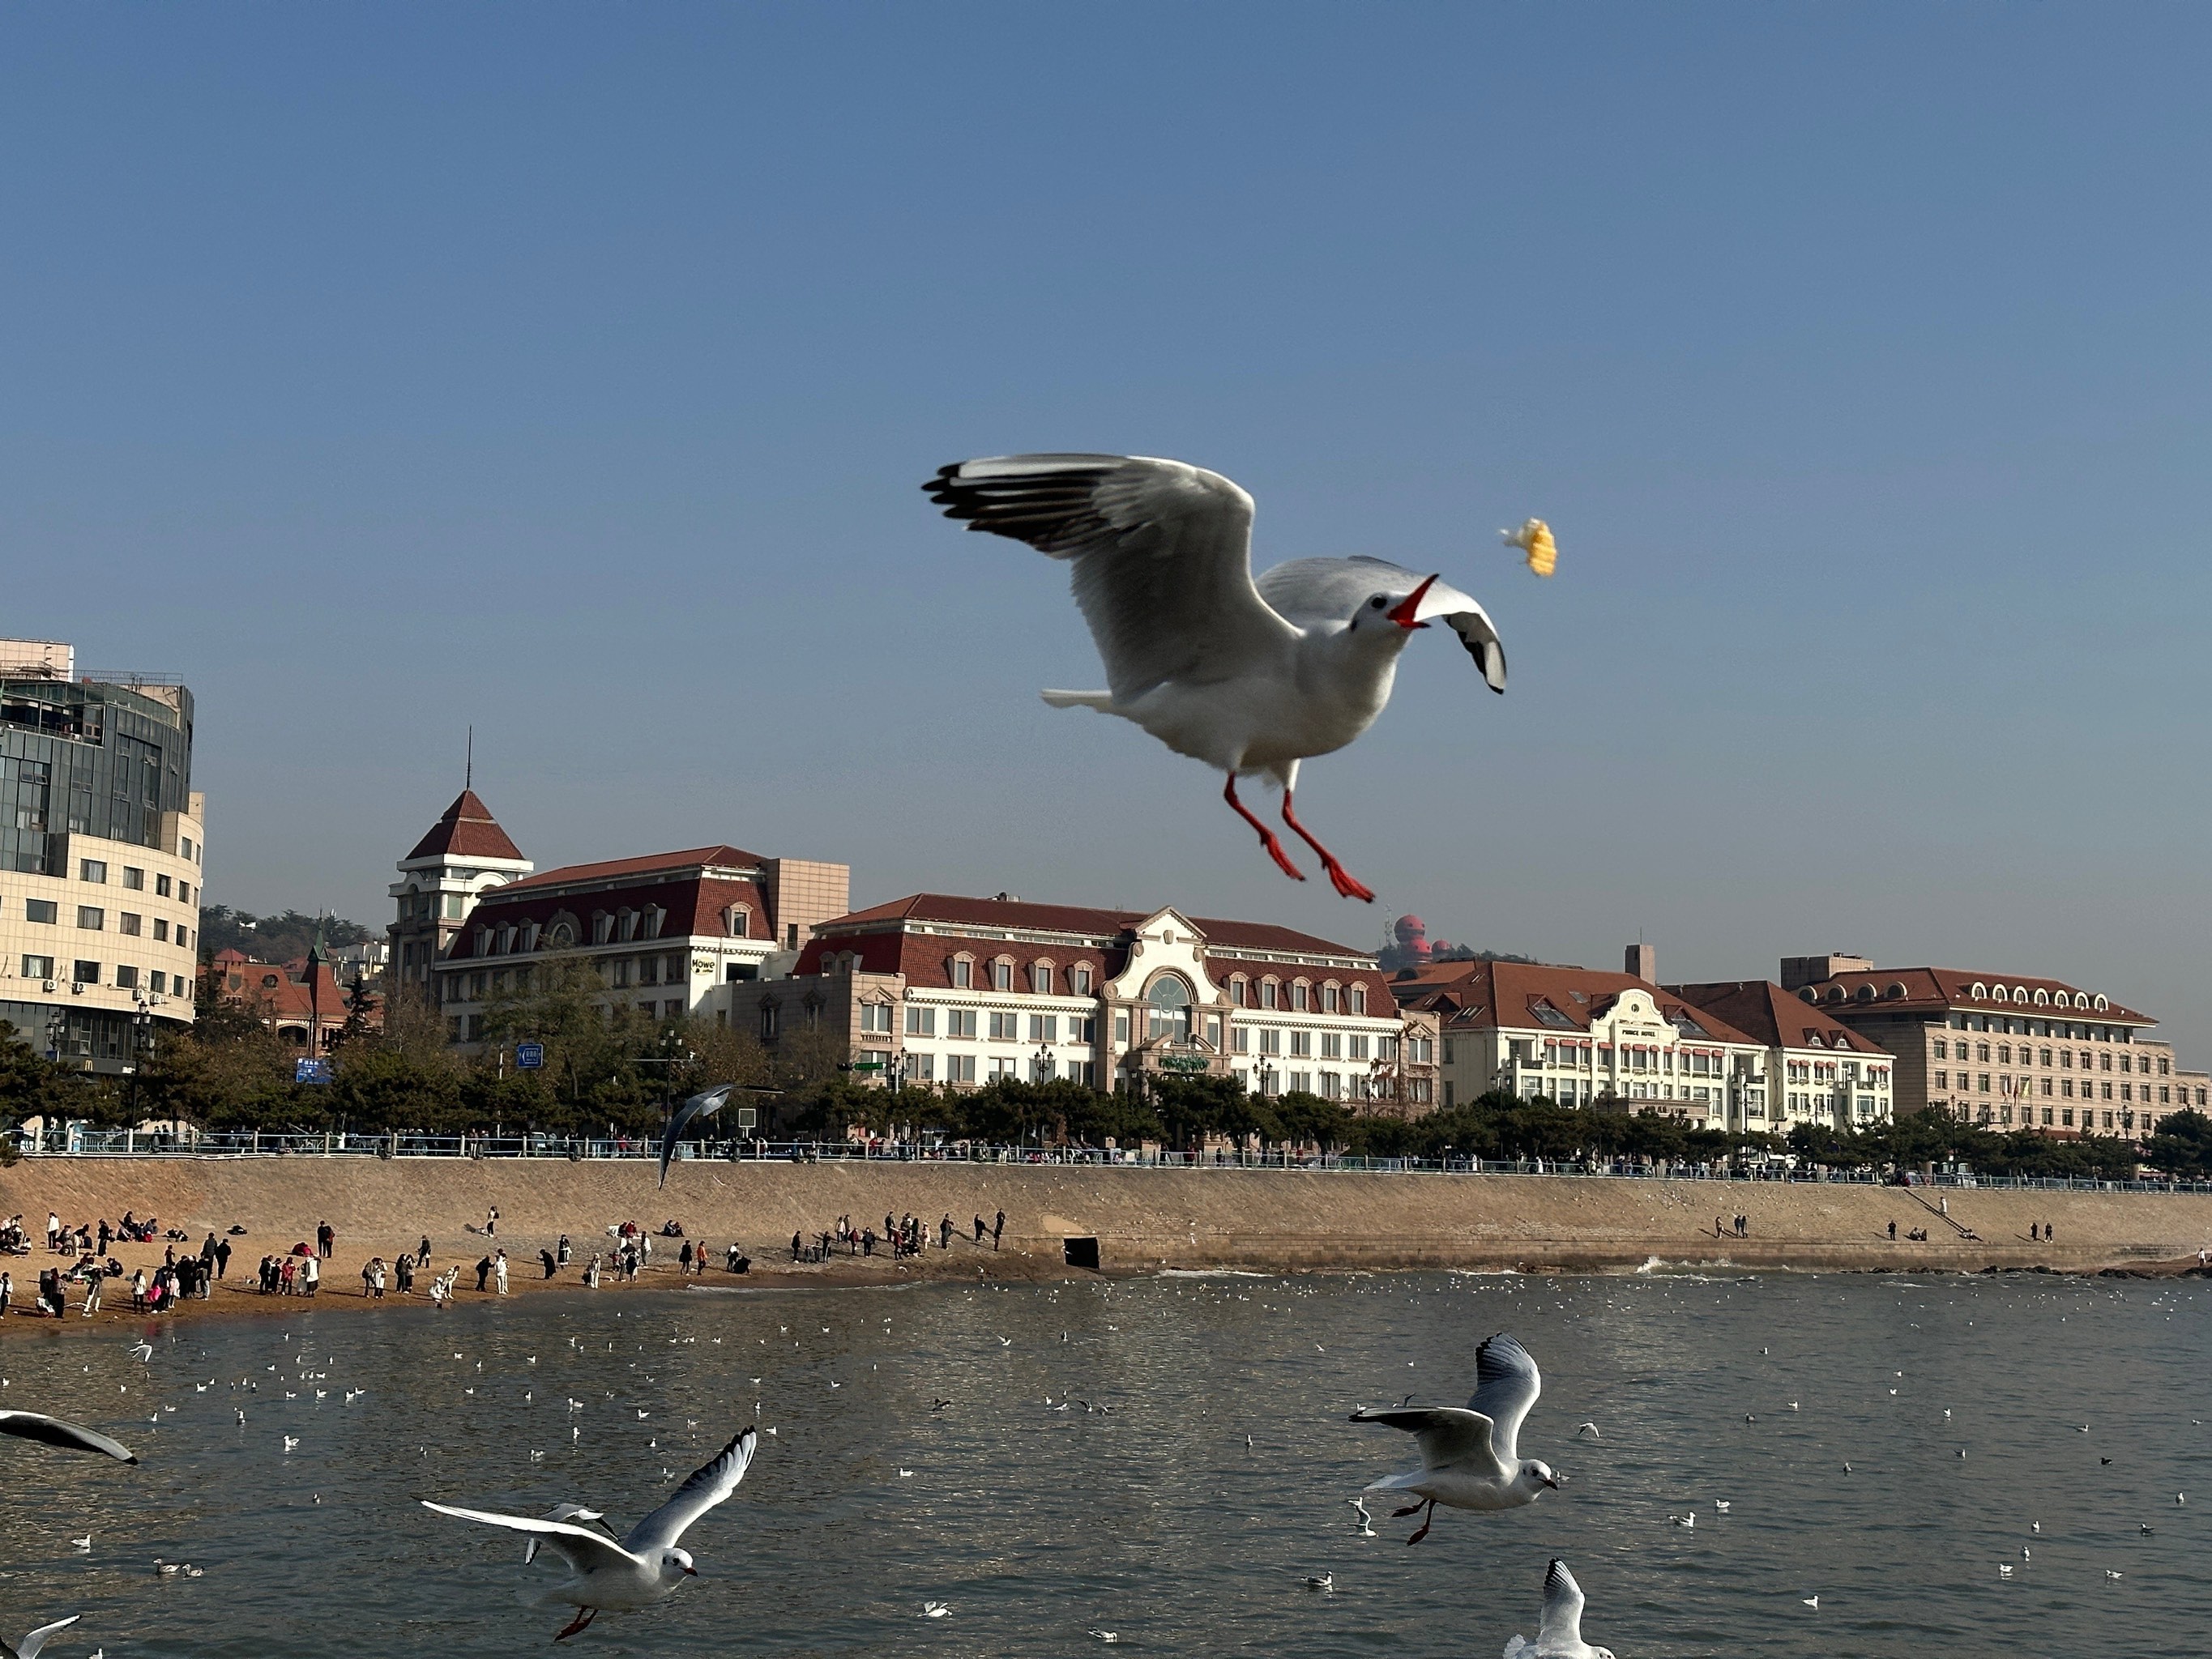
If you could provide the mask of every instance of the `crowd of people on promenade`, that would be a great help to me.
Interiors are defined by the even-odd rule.
[[[881,1248],[895,1261],[921,1255],[928,1248],[933,1230],[920,1217],[910,1212],[894,1215],[887,1212],[880,1234],[872,1224],[856,1225],[849,1214],[840,1215],[830,1230],[809,1237],[795,1230],[791,1241],[792,1262],[824,1262],[838,1255],[873,1258]],[[979,1212],[973,1217],[971,1243],[980,1249],[988,1240],[993,1251],[999,1249],[1006,1223],[1005,1211],[1000,1209],[988,1226]],[[937,1249],[948,1251],[961,1231],[947,1211],[933,1230]]]

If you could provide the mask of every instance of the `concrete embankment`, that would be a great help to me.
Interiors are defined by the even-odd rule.
[[[340,1239],[333,1291],[373,1252],[390,1256],[428,1234],[440,1261],[482,1255],[487,1208],[499,1209],[498,1243],[525,1266],[563,1231],[586,1254],[624,1218],[656,1229],[670,1217],[717,1249],[739,1240],[766,1272],[788,1273],[792,1232],[818,1235],[842,1214],[880,1229],[886,1212],[951,1218],[963,1237],[921,1258],[921,1272],[1057,1272],[1066,1238],[1095,1238],[1107,1273],[1181,1268],[1626,1268],[1652,1261],[1808,1270],[2047,1268],[2076,1272],[2176,1262],[2212,1243],[2212,1195],[1965,1190],[1947,1193],[1948,1218],[1916,1190],[1834,1184],[1731,1183],[1617,1179],[890,1163],[679,1163],[662,1192],[646,1163],[289,1157],[193,1159],[28,1158],[0,1172],[0,1213],[21,1212],[35,1237],[51,1209],[70,1222],[134,1211],[198,1237],[243,1225],[237,1244],[248,1263],[332,1224]],[[967,1242],[974,1220],[1004,1210],[1007,1226],[1000,1253]],[[836,1277],[910,1273],[880,1259],[835,1264]],[[2056,1241],[2030,1240],[2030,1226],[2055,1228]],[[1733,1236],[1736,1214],[1748,1216],[1748,1237]]]

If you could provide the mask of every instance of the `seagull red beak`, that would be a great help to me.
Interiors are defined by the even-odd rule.
[[[698,1576],[696,1567],[687,1565],[683,1570],[686,1576]]]
[[[1407,598],[1387,613],[1390,620],[1408,630],[1429,626],[1416,619],[1419,605],[1437,577],[1433,574],[1423,581]]]

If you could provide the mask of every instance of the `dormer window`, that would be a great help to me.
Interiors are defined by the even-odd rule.
[[[636,913],[625,908],[617,913],[618,939],[623,941],[629,941],[636,939],[639,918]]]
[[[999,958],[991,963],[991,986],[994,990],[1010,993],[1013,988],[1014,963],[1008,958]]]
[[[1260,1006],[1264,1009],[1274,1009],[1278,1007],[1280,1000],[1280,988],[1278,981],[1271,976],[1262,979],[1260,987]]]
[[[1068,975],[1070,994],[1085,997],[1092,994],[1092,971],[1088,964],[1079,964],[1069,969]]]
[[[540,924],[535,921],[531,921],[523,925],[521,931],[521,949],[526,952],[534,952],[538,949],[542,931]]]
[[[1232,1006],[1240,1007],[1248,1006],[1249,993],[1249,981],[1242,975],[1232,975],[1228,983],[1228,996]]]
[[[594,913],[592,918],[592,940],[593,945],[604,945],[611,940],[615,920],[611,914],[601,911]]]
[[[1032,993],[1038,995],[1048,996],[1053,994],[1053,968],[1049,963],[1038,963],[1032,965],[1030,971]]]
[[[749,937],[750,918],[750,908],[744,905],[731,905],[726,912],[726,926],[730,937],[741,939]]]
[[[475,953],[480,957],[490,955],[491,933],[488,927],[480,927],[474,931]]]
[[[1293,982],[1291,988],[1291,1007],[1293,1011],[1303,1012],[1310,1011],[1310,988],[1306,981],[1302,980]]]
[[[1356,984],[1351,988],[1351,1011],[1353,1014],[1364,1016],[1367,1012],[1367,994],[1365,986]]]
[[[1334,1013],[1340,1011],[1340,993],[1339,986],[1333,982],[1328,982],[1322,988],[1322,1011],[1328,1013]]]
[[[653,906],[647,908],[643,914],[643,928],[641,936],[648,939],[659,938],[667,913],[664,907]]]
[[[974,963],[971,957],[963,955],[952,957],[948,964],[950,981],[954,988],[969,989],[973,988],[973,975]]]

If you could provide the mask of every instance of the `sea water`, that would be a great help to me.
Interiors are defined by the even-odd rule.
[[[520,1538],[423,1510],[418,1498],[528,1513],[583,1500],[625,1528],[745,1424],[764,1431],[744,1485],[685,1535],[702,1574],[657,1609],[603,1616],[571,1648],[633,1655],[1077,1655],[1103,1647],[1164,1654],[1496,1656],[1516,1632],[1534,1636],[1547,1559],[1565,1556],[1589,1597],[1583,1633],[1625,1658],[1696,1655],[2202,1655],[2212,1650],[2212,1408],[2203,1283],[2026,1278],[1676,1275],[1572,1278],[1459,1275],[1191,1276],[884,1290],[544,1294],[456,1309],[344,1307],[261,1318],[150,1322],[150,1362],[114,1340],[8,1322],[0,1406],[58,1411],[115,1432],[142,1454],[137,1468],[3,1440],[5,1635],[82,1611],[65,1654],[298,1656],[503,1654],[544,1650],[568,1613],[519,1601],[559,1564],[523,1567]],[[1425,1543],[1376,1502],[1376,1537],[1360,1537],[1349,1501],[1365,1481],[1413,1463],[1407,1436],[1344,1420],[1359,1405],[1464,1402],[1480,1340],[1501,1329],[1522,1339],[1546,1376],[1521,1445],[1569,1477],[1530,1509],[1491,1516],[1440,1510]],[[200,1577],[159,1576],[156,1558],[199,1567]]]

